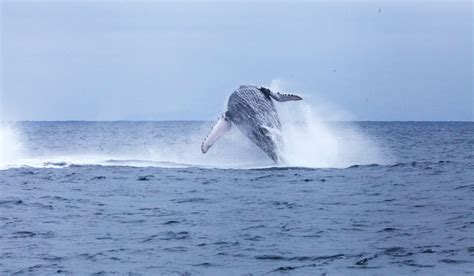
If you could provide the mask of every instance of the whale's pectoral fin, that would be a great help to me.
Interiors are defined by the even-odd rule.
[[[212,128],[210,133],[209,134],[202,143],[201,148],[202,153],[206,153],[213,145],[220,138],[231,129],[231,122],[229,117],[224,114],[223,114]]]
[[[273,98],[275,100],[280,102],[293,101],[298,101],[303,99],[302,97],[292,94],[285,94],[277,92],[278,93],[276,93],[265,87],[260,87],[259,90],[269,97]]]
[[[294,101],[298,101],[302,100],[302,97],[292,94],[285,94],[277,92],[278,93],[271,92],[270,95],[273,99],[279,102]]]

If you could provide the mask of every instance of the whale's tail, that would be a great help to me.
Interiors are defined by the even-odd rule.
[[[201,149],[202,153],[206,153],[213,145],[220,138],[231,129],[232,125],[230,119],[226,113],[224,113],[218,120],[216,124],[212,127],[211,131],[207,137],[206,137],[201,146]]]

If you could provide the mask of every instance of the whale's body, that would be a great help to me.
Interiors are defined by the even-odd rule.
[[[210,134],[203,143],[201,148],[204,153],[221,137],[231,129],[232,123],[236,125],[246,136],[260,148],[275,162],[282,162],[280,151],[282,146],[281,125],[273,100],[282,101],[301,100],[301,97],[286,94],[274,93],[267,88],[250,85],[242,85],[230,95],[227,105],[227,111],[221,116],[216,124],[212,129]]]
[[[277,162],[281,161],[279,153],[281,146],[281,123],[273,102],[269,94],[266,94],[254,86],[242,86],[230,95],[227,106],[228,110],[226,114],[230,119],[246,136],[266,153],[273,161]]]

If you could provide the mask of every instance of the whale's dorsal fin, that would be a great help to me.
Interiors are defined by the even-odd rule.
[[[217,140],[221,138],[224,134],[230,131],[232,125],[229,117],[228,117],[225,112],[218,120],[214,126],[212,127],[211,131],[207,137],[206,137],[201,146],[201,149],[202,153],[206,153],[213,145]]]
[[[274,92],[267,88],[263,87],[262,87],[258,89],[275,100],[279,102],[294,101],[298,101],[303,99],[302,97],[292,94],[285,94],[277,92],[277,93]]]

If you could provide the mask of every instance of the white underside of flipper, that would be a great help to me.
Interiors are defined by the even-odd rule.
[[[223,114],[212,128],[210,133],[209,134],[202,143],[201,148],[202,153],[206,153],[213,145],[216,141],[220,139],[223,135],[229,131],[230,131],[232,125],[229,118],[224,114]]]

